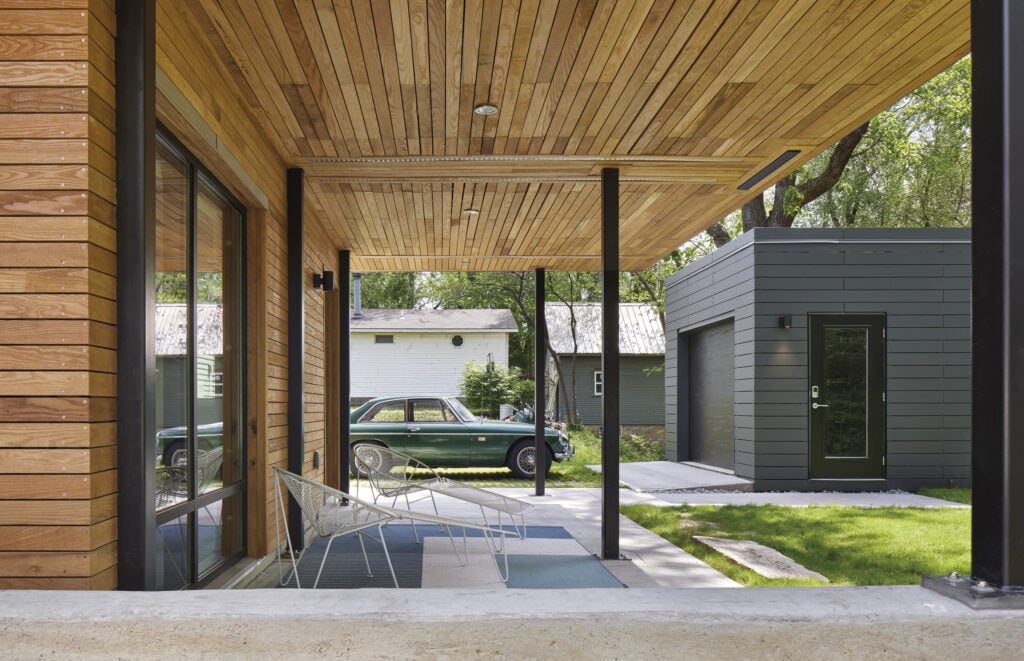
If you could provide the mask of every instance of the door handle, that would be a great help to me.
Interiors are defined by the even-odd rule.
[[[410,432],[417,432],[421,431],[421,428],[419,427],[409,427],[408,430]]]
[[[816,402],[815,402],[813,403],[812,404],[812,409],[825,408],[829,408],[829,405],[825,404],[820,404]]]

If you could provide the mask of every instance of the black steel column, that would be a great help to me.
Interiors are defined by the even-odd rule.
[[[619,560],[619,322],[619,169],[605,168],[602,173],[602,382],[602,557],[607,560]]]
[[[301,475],[303,471],[304,451],[304,306],[305,281],[303,266],[303,239],[304,173],[301,168],[290,168],[287,172],[287,234],[288,326],[288,471]],[[304,549],[304,529],[301,510],[296,502],[289,498],[288,526],[293,546],[298,550]]]
[[[340,472],[339,487],[342,492],[349,492],[350,430],[351,371],[350,312],[349,302],[350,296],[350,252],[342,249],[338,254],[338,274],[337,278],[339,301],[339,348],[338,352],[339,368],[339,423],[340,445]]]
[[[117,384],[118,534],[118,585],[121,590],[151,590],[156,588],[155,447],[155,296],[154,292],[155,246],[155,146],[156,130],[155,107],[155,0],[119,0],[116,4],[117,30],[116,48],[117,213],[117,317],[118,321]]]
[[[545,476],[543,456],[547,451],[544,436],[545,432],[544,401],[546,343],[545,292],[545,271],[542,267],[535,270],[535,392],[534,409],[535,435],[535,455],[537,459],[537,469],[535,475],[535,496],[545,496]]]
[[[972,578],[927,577],[924,584],[978,607],[1024,607],[1024,406],[1024,267],[1024,224],[1019,217],[1024,211],[1024,42],[1018,37],[1024,29],[1024,5],[1017,0],[974,0],[971,4],[972,58],[972,144],[972,467]]]
[[[1024,6],[1016,0],[972,2],[973,98],[973,232],[972,241],[973,285],[972,328],[973,374],[972,439],[973,443],[972,574],[997,586],[1024,586],[1024,413],[1020,405],[1024,400],[1024,259],[1024,223],[1011,217],[1024,211],[1024,80],[1024,44],[1016,31],[1024,30]]]

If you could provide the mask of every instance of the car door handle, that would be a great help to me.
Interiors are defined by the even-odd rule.
[[[812,404],[812,409],[825,408],[829,408],[829,405],[825,404],[820,404],[816,402],[815,402],[813,403]]]
[[[417,432],[421,431],[421,428],[419,427],[409,427],[408,430],[410,432]]]

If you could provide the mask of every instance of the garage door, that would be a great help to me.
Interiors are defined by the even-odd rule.
[[[712,326],[690,333],[689,350],[690,460],[732,470],[734,466],[735,445],[734,394],[734,323],[730,321]]]

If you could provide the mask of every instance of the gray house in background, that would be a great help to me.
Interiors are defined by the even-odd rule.
[[[633,434],[650,439],[663,440],[665,431],[664,386],[664,334],[658,311],[652,305],[639,303],[622,303],[620,307],[619,343],[620,347],[620,422],[623,434]],[[575,380],[576,403],[583,424],[596,430],[602,425],[601,404],[602,389],[601,376],[601,306],[595,303],[574,303],[571,308],[566,304],[546,303],[545,318],[552,348],[559,357],[562,367],[561,379],[554,386],[558,396],[550,408],[556,420],[567,420],[561,389],[572,388]],[[548,370],[549,379],[559,379],[552,365]],[[573,335],[573,317],[575,321],[575,339]]]
[[[668,279],[666,298],[666,427],[668,459],[711,464],[753,480],[756,490],[793,489],[807,490],[914,489],[926,486],[969,486],[971,450],[970,383],[970,231],[957,229],[765,229],[754,229]]]

